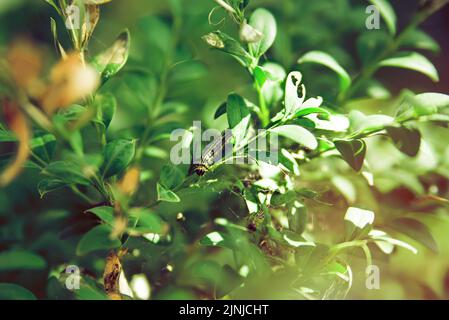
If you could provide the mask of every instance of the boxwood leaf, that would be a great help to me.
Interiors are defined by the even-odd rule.
[[[120,247],[121,243],[119,239],[111,239],[110,236],[112,231],[111,227],[105,224],[101,224],[93,228],[85,234],[83,236],[78,243],[76,250],[77,255],[81,256],[94,251],[99,250],[106,250],[115,248]]]
[[[229,126],[232,130],[233,135],[235,138],[235,145],[239,146],[240,142],[245,138],[250,122],[251,115],[249,110],[243,98],[236,94],[230,94],[227,99],[226,110]]]
[[[366,143],[362,140],[349,140],[351,141],[343,140],[337,140],[333,142],[345,161],[356,171],[359,172],[363,165],[366,153]]]
[[[157,184],[157,199],[158,201],[169,202],[173,202],[175,203],[180,202],[180,199],[178,195],[172,191],[167,189],[158,183]]]
[[[160,184],[170,190],[171,190],[179,186],[184,180],[185,176],[183,172],[177,167],[173,165],[169,164],[167,164],[162,167],[161,172],[160,180]]]
[[[57,179],[68,184],[72,184],[89,185],[90,181],[83,173],[82,168],[80,164],[73,161],[57,161],[50,164],[45,168],[43,172],[48,174]]]
[[[42,199],[46,194],[59,189],[67,185],[68,184],[58,179],[42,179],[38,184],[38,191]]]
[[[127,168],[130,163],[134,157],[135,153],[135,141],[133,140],[118,139],[110,142],[106,145],[104,152],[104,162],[101,168],[104,177],[107,178],[115,175]]]
[[[410,218],[399,218],[392,221],[392,227],[397,230],[415,240],[422,244],[429,249],[438,254],[438,246],[428,227],[424,224],[417,220]]]
[[[95,207],[87,210],[84,212],[88,212],[94,214],[104,222],[112,226],[114,223],[114,215],[113,208],[108,206],[102,206],[98,207]]]
[[[394,67],[407,69],[416,71],[421,73],[427,76],[435,82],[439,82],[439,75],[437,70],[433,64],[424,56],[416,52],[401,52],[390,58],[385,59],[379,63],[379,67]]]
[[[34,294],[30,291],[18,285],[10,283],[0,283],[0,299],[3,300],[36,300],[36,298]]]
[[[130,34],[128,30],[126,30],[120,34],[117,39],[111,47],[104,52],[94,57],[92,63],[93,65],[101,75],[103,83],[108,80],[122,69],[126,63],[128,59],[130,44]]]
[[[263,8],[259,8],[254,11],[249,20],[249,24],[258,31],[263,34],[260,40],[249,44],[250,51],[255,58],[260,58],[273,44],[276,37],[277,27],[275,19],[273,15],[267,10]]]
[[[24,250],[14,250],[5,251],[0,253],[0,272],[3,272],[13,270],[40,270],[45,268],[47,264],[45,260],[40,256],[30,251]]]
[[[271,132],[276,133],[280,135],[290,139],[312,150],[316,150],[318,143],[314,135],[309,131],[300,126],[296,125],[283,125],[285,126],[280,126],[270,130]]]
[[[117,102],[115,97],[112,94],[109,93],[102,95],[97,95],[95,99],[95,103],[97,103],[98,113],[98,117],[100,121],[104,124],[105,128],[108,128],[111,122],[116,111],[117,106]]]
[[[421,143],[421,134],[419,130],[415,128],[411,128],[403,126],[401,127],[390,127],[392,126],[386,128],[388,134],[392,139],[397,148],[402,152],[407,155],[411,157],[415,157],[418,153],[420,149]]]
[[[299,64],[309,63],[313,63],[322,65],[332,70],[337,73],[340,79],[340,87],[341,91],[344,91],[350,87],[351,83],[351,78],[345,69],[330,55],[324,52],[320,51],[311,51],[302,56],[298,61]]]
[[[50,162],[53,157],[54,152],[56,145],[56,137],[52,134],[42,132],[36,135],[30,142],[30,148],[31,146],[33,156],[36,156],[40,159],[46,162]]]

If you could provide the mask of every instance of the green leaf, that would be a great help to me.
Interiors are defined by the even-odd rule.
[[[366,154],[366,143],[362,140],[337,140],[333,142],[345,161],[356,171],[359,172],[363,165]]]
[[[260,58],[273,44],[276,37],[277,29],[276,21],[274,17],[267,9],[259,8],[254,11],[249,20],[249,25],[264,35],[259,41],[249,44],[249,48],[252,55],[256,58]]]
[[[246,67],[250,67],[253,63],[253,58],[242,46],[238,41],[226,34],[220,31],[216,31],[203,36],[202,38],[210,47],[229,54],[239,61],[242,65]]]
[[[225,102],[221,104],[216,111],[214,115],[214,120],[217,119],[223,115],[226,114],[227,104],[226,102]]]
[[[44,269],[47,265],[46,261],[40,256],[30,251],[22,250],[14,250],[4,251],[0,253],[0,272],[15,270],[39,270]]]
[[[288,217],[289,224],[289,228],[294,231],[298,234],[302,234],[305,231],[308,219],[308,211],[307,207],[303,204],[297,201],[296,200],[294,204],[291,208]]]
[[[129,211],[130,217],[138,218],[138,223],[134,230],[143,233],[150,233],[161,234],[163,231],[164,222],[162,220],[157,214],[147,209],[141,208],[135,208]]]
[[[427,50],[434,53],[437,53],[441,51],[439,44],[429,35],[423,31],[419,29],[413,29],[408,32],[402,40],[401,43],[402,46],[417,49],[423,50]]]
[[[10,283],[0,283],[0,300],[37,300],[34,294],[30,291],[18,285]]]
[[[45,168],[43,172],[48,174],[55,178],[68,184],[72,184],[89,185],[91,181],[83,174],[83,170],[80,164],[73,161],[58,161],[50,164]]]
[[[104,52],[94,57],[92,63],[101,75],[103,83],[119,72],[124,66],[128,60],[130,44],[130,34],[128,30],[126,30],[120,34],[117,39],[111,47]]]
[[[281,149],[281,151],[278,155],[278,161],[281,166],[284,167],[283,169],[289,172],[291,172],[297,176],[300,174],[299,169],[298,163],[294,157],[289,151],[285,149]]]
[[[200,244],[207,246],[217,246],[219,247],[233,249],[232,242],[225,234],[216,231],[210,233],[205,236],[200,240]]]
[[[61,15],[61,12],[59,8],[56,4],[54,0],[43,0],[46,2],[54,8],[58,13],[59,14]]]
[[[312,107],[308,108],[305,108],[297,111],[295,115],[296,118],[304,117],[311,114],[317,114],[323,116],[325,117],[323,118],[329,118],[331,114],[329,113],[331,112],[321,108]]]
[[[433,64],[424,56],[418,53],[414,52],[401,52],[390,58],[385,59],[379,63],[379,67],[394,67],[407,69],[416,71],[421,73],[427,76],[435,82],[439,82],[439,77],[438,72]]]
[[[105,128],[108,128],[111,122],[116,111],[117,106],[117,102],[113,94],[107,93],[108,94],[101,95],[97,95],[95,98],[95,103],[97,104],[98,112],[98,117],[100,121],[104,124]]]
[[[286,83],[285,92],[285,99],[284,103],[285,107],[285,117],[289,117],[290,115],[298,110],[300,110],[304,101],[305,89],[303,85],[301,85],[302,75],[299,71],[294,71],[288,74]]]
[[[415,112],[417,116],[431,115],[438,112],[442,109],[449,107],[449,95],[438,93],[422,93],[424,94],[419,94],[414,97],[413,101],[414,105],[413,105]]]
[[[172,31],[169,25],[165,20],[154,15],[148,15],[138,20],[138,24],[139,28],[145,36],[145,40],[150,43],[150,49],[154,55],[154,51],[159,51],[162,59],[166,59],[173,49],[173,38]],[[156,57],[160,57],[157,54]]]
[[[374,212],[354,207],[349,207],[345,215],[345,237],[346,241],[363,238],[367,235],[372,228],[375,216]]]
[[[305,146],[309,149],[314,150],[318,147],[318,143],[314,135],[309,131],[300,126],[296,125],[286,125],[280,126],[269,131],[280,135],[290,139],[301,145]]]
[[[110,142],[106,145],[104,152],[104,162],[101,168],[101,171],[104,177],[107,178],[115,175],[127,168],[133,159],[135,154],[135,141],[131,140],[117,139]]]
[[[198,61],[193,60],[191,61],[186,61],[178,64],[171,69],[169,80],[170,80],[170,84],[177,85],[181,85],[182,82],[186,82],[193,81],[203,78],[207,73],[207,67],[202,63]]]
[[[291,190],[285,193],[281,193],[277,192],[272,195],[270,203],[273,206],[281,206],[289,203],[295,200],[296,198],[297,197],[295,192]]]
[[[392,228],[406,235],[422,244],[429,249],[438,254],[438,246],[434,238],[431,233],[430,229],[424,224],[417,220],[409,218],[400,218],[392,221]]]
[[[46,194],[64,187],[68,184],[58,179],[42,179],[38,184],[38,191],[41,198],[43,198]]]
[[[167,164],[162,167],[161,171],[160,182],[161,185],[170,190],[172,190],[180,185],[181,185],[184,180],[185,176],[183,172],[177,167],[173,165],[169,164]]]
[[[387,25],[389,32],[393,35],[397,34],[396,33],[396,28],[397,18],[393,8],[389,2],[388,0],[370,0],[371,3],[376,6],[384,20]]]
[[[245,137],[247,133],[250,122],[251,117],[250,112],[243,98],[236,94],[230,94],[227,100],[226,111],[230,130],[231,128],[235,139],[235,146],[239,146],[241,142]]]
[[[420,149],[421,143],[421,132],[417,129],[403,126],[401,127],[387,127],[386,129],[388,134],[392,139],[397,148],[402,152],[407,155],[411,157],[415,157],[418,153]]]
[[[13,132],[2,129],[0,129],[0,142],[16,142],[17,140],[17,138]]]
[[[259,88],[262,88],[268,78],[268,74],[267,73],[262,67],[258,66],[254,69],[254,77]]]
[[[280,101],[284,95],[284,91],[282,87],[282,83],[285,79],[287,75],[285,69],[280,65],[275,63],[269,62],[263,63],[263,69],[270,75],[263,85],[262,92],[264,97],[268,105],[273,105]]]
[[[115,225],[114,224],[114,211],[112,207],[106,206],[99,206],[101,207],[96,207],[89,209],[85,211],[96,215],[97,217],[111,226]]]
[[[158,201],[167,202],[171,202],[175,203],[180,202],[180,199],[178,195],[172,191],[167,189],[158,183],[157,184],[157,199]]]
[[[50,162],[52,160],[56,145],[56,138],[53,134],[46,133],[40,132],[42,133],[36,134],[34,138],[30,140],[30,147],[32,151],[33,155],[46,162]]]
[[[344,68],[330,55],[324,52],[318,51],[311,51],[302,56],[298,61],[299,64],[309,63],[313,63],[317,64],[322,65],[332,70],[337,73],[340,79],[340,91],[346,91],[350,87],[351,83],[351,78]]]
[[[119,247],[121,243],[119,239],[110,239],[112,228],[106,224],[102,224],[95,227],[90,230],[85,234],[83,236],[78,243],[76,250],[77,255],[82,256],[94,251],[101,250],[107,250]]]
[[[370,239],[371,238],[372,239],[382,248],[379,244],[379,241],[383,242],[382,241],[392,245],[402,247],[410,251],[415,254],[419,252],[416,248],[405,242],[397,239],[392,238],[387,234],[384,232],[380,230],[373,230],[369,232]],[[389,248],[384,248],[387,249]]]

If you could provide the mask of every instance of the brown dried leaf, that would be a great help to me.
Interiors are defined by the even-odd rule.
[[[99,5],[87,4],[85,6],[86,15],[86,19],[83,24],[82,27],[82,40],[81,42],[83,47],[86,46],[92,35],[95,29],[100,17],[100,9]]]
[[[118,187],[121,192],[125,195],[131,195],[137,190],[139,182],[140,174],[140,169],[136,166],[129,168],[126,173],[122,179],[118,184]]]
[[[112,300],[121,300],[119,281],[120,276],[122,269],[122,267],[119,256],[117,255],[115,251],[111,251],[106,259],[106,262],[103,277],[104,287],[107,294]]]
[[[51,71],[51,82],[41,100],[42,105],[44,109],[48,114],[52,114],[58,109],[69,105],[87,96],[95,91],[99,84],[99,75],[92,67],[85,65],[77,53],[73,53],[68,55],[66,59],[61,60]]]
[[[4,117],[8,126],[16,135],[18,139],[18,147],[15,159],[2,173],[0,176],[0,186],[6,186],[20,173],[30,153],[29,142],[31,134],[25,117],[19,108],[17,104],[12,102],[7,99],[4,99],[3,104],[3,109]]]
[[[28,90],[37,82],[42,69],[43,63],[42,53],[31,41],[24,39],[20,39],[13,42],[9,48],[6,56],[12,78],[20,88]]]

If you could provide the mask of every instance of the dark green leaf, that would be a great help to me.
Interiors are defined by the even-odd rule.
[[[34,294],[30,291],[22,287],[15,284],[9,283],[0,283],[0,300],[36,300],[36,298]]]
[[[110,236],[112,232],[112,228],[106,224],[102,224],[95,227],[86,233],[79,241],[76,249],[77,255],[82,256],[94,251],[101,250],[107,250],[119,247],[121,244],[120,240],[116,239],[111,239]]]
[[[30,147],[32,150],[33,155],[44,161],[48,163],[52,160],[54,152],[56,145],[56,138],[54,135],[47,133],[38,133],[30,142]]]
[[[45,268],[47,264],[45,260],[40,256],[30,251],[22,250],[16,250],[12,250],[6,251],[0,253],[0,272],[15,270],[40,270]]]
[[[418,153],[420,149],[421,141],[421,132],[417,129],[403,126],[401,127],[387,127],[386,129],[388,134],[393,140],[397,148],[402,152],[411,157],[415,157]]]
[[[349,140],[351,141],[343,140],[337,140],[333,142],[345,161],[356,171],[360,171],[363,165],[366,153],[366,143],[362,140]]]
[[[170,190],[171,190],[179,186],[184,180],[185,176],[183,172],[177,167],[173,165],[169,164],[167,164],[162,167],[161,172],[160,180],[160,184]]]
[[[111,122],[116,111],[117,106],[117,102],[114,96],[113,95],[108,93],[109,94],[101,95],[97,95],[95,99],[95,103],[97,103],[98,110],[99,114],[99,120],[104,124],[105,128],[108,128]]]
[[[216,49],[229,54],[236,58],[243,66],[250,67],[253,63],[253,59],[251,55],[245,50],[239,42],[226,34],[220,31],[216,31],[203,36],[203,40],[212,48]]]
[[[167,202],[172,202],[177,203],[175,202],[180,202],[180,199],[178,195],[172,191],[167,189],[158,183],[157,184],[157,199],[158,201]]]
[[[223,115],[226,114],[227,103],[225,102],[221,104],[216,111],[214,115],[214,119],[217,119]]]
[[[68,184],[72,184],[89,185],[91,181],[83,174],[83,170],[80,164],[73,161],[58,161],[50,164],[44,169],[44,173],[46,173],[59,180]]]
[[[296,193],[293,191],[289,191],[287,192],[282,194],[282,193],[277,192],[272,195],[271,202],[270,202],[272,206],[281,206],[285,204],[287,204],[295,200],[296,198]]]
[[[114,225],[114,211],[112,207],[106,206],[103,206],[99,207],[95,207],[87,210],[85,211],[94,214],[104,222],[112,226]]]
[[[58,179],[42,179],[38,184],[38,191],[42,199],[46,194],[59,189],[62,188],[68,184]]]
[[[104,162],[101,169],[104,177],[107,178],[115,175],[126,169],[133,159],[135,154],[135,141],[131,140],[118,139],[108,143],[105,148],[104,153]]]
[[[401,218],[395,219],[392,223],[392,227],[397,230],[401,232],[422,244],[429,249],[438,254],[438,246],[434,238],[431,233],[430,229],[424,224],[417,220],[409,218]]]

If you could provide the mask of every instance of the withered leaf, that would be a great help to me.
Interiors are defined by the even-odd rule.
[[[130,34],[128,30],[126,30],[120,34],[117,39],[111,47],[104,52],[98,55],[94,58],[92,62],[94,66],[101,75],[102,81],[104,82],[119,72],[124,66],[128,60],[130,44]]]
[[[15,159],[12,162],[2,173],[0,176],[0,186],[6,186],[20,173],[25,163],[29,156],[30,151],[29,142],[31,134],[25,117],[17,104],[6,99],[3,100],[3,111],[4,117],[9,128],[16,134],[18,141],[18,147]]]
[[[99,83],[99,77],[96,71],[91,67],[83,63],[80,57],[76,52],[68,55],[66,59],[61,60],[58,64],[53,67],[50,74],[51,80],[50,84],[47,88],[45,93],[41,99],[42,106],[47,113],[50,114],[54,113],[57,109],[67,106],[87,96],[95,91]]]

